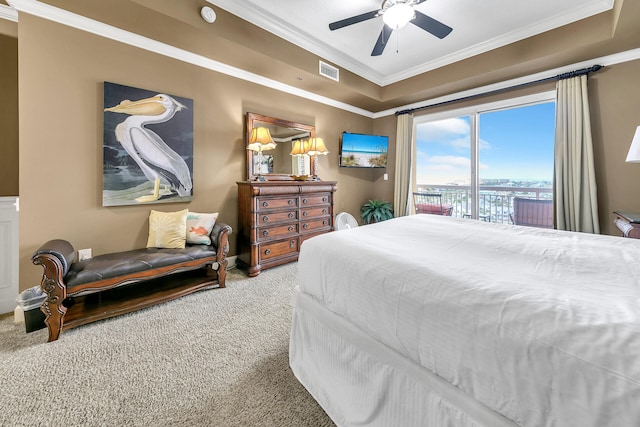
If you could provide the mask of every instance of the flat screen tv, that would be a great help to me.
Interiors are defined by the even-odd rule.
[[[355,133],[343,132],[340,144],[340,167],[371,168],[383,168],[387,167],[388,136],[371,135]]]

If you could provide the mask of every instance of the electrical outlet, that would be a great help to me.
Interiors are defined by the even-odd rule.
[[[385,180],[388,180],[388,175],[386,172],[383,176],[384,181]]]
[[[78,260],[81,261],[88,259],[92,257],[92,249],[90,248],[86,249],[82,249],[78,250]]]

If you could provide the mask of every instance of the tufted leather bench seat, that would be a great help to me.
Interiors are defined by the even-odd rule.
[[[59,239],[48,241],[33,254],[32,261],[44,267],[41,289],[48,295],[41,307],[49,330],[49,341],[57,340],[61,331],[94,321],[129,312],[174,299],[201,289],[216,287],[225,287],[229,235],[232,227],[217,221],[211,233],[211,245],[187,245],[182,249],[169,249],[147,248],[100,255],[86,260],[75,262],[75,250],[69,242]]]
[[[100,255],[83,261],[73,263],[65,277],[67,292],[76,295],[91,293],[91,289],[85,288],[84,285],[90,282],[99,282],[104,280],[122,276],[127,276],[131,274],[146,271],[150,269],[156,270],[162,267],[173,266],[189,262],[216,257],[216,251],[210,246],[197,245],[203,247],[188,246],[183,249],[161,249],[153,248],[141,249],[124,252]]]

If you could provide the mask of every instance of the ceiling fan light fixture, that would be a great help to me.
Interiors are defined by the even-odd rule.
[[[382,17],[385,24],[393,29],[399,29],[403,27],[416,16],[415,15],[414,7],[406,3],[395,3],[385,11]]]

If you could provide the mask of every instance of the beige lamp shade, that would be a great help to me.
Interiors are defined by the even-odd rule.
[[[640,126],[636,130],[625,162],[640,162]]]
[[[325,155],[329,153],[328,149],[326,147],[322,138],[310,138],[308,142],[308,149],[306,153],[311,156],[321,155]]]
[[[299,140],[294,141],[294,142],[293,148],[289,155],[295,156],[299,156],[307,154],[308,148],[308,141],[299,139]]]
[[[257,152],[260,152],[268,150],[272,150],[276,148],[276,144],[273,140],[268,129],[263,127],[259,127],[252,129],[247,149]]]

